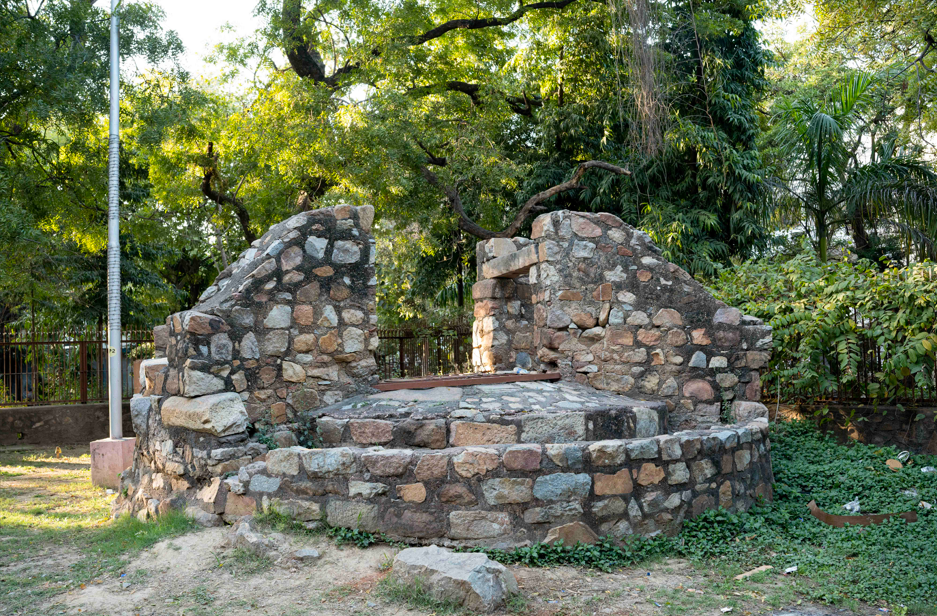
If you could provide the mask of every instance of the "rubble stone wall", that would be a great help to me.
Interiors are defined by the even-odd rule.
[[[165,487],[183,492],[205,481],[232,472],[268,450],[259,440],[257,428],[267,426],[270,441],[286,446],[297,444],[295,434],[286,428],[303,413],[370,390],[378,376],[373,351],[377,346],[375,303],[374,242],[370,234],[374,208],[339,206],[302,213],[274,226],[219,275],[194,308],[168,316],[166,324],[154,330],[158,358],[144,361],[140,369],[146,390],[131,401],[131,417],[138,439],[134,463],[127,485],[152,487],[149,477],[165,478]]]
[[[682,268],[666,261],[647,235],[611,215],[561,211],[542,215],[533,222],[532,238],[496,239],[480,242],[477,249],[479,281],[472,290],[476,303],[473,361],[478,369],[488,371],[521,368],[560,372],[564,378],[589,384],[598,389],[668,400],[672,406],[670,424],[678,429],[718,423],[722,418],[740,422],[765,413],[759,401],[761,392],[760,372],[770,360],[771,329],[760,320],[716,300]],[[524,273],[515,279],[503,276],[512,265]]]
[[[598,536],[676,534],[685,520],[715,507],[744,512],[759,498],[772,499],[772,477],[767,422],[762,419],[722,429],[682,432],[650,438],[547,444],[533,443],[423,449],[335,447],[314,450],[296,446],[270,450],[245,438],[194,437],[195,432],[159,427],[154,403],[146,436],[158,452],[137,481],[137,489],[122,505],[126,511],[155,512],[185,489],[190,491],[205,517],[232,522],[241,516],[272,509],[295,519],[378,532],[413,542],[464,545],[509,546],[563,536],[565,524],[584,525]],[[206,471],[200,482],[188,484],[180,475],[187,453],[191,452]]]
[[[171,315],[155,332],[156,346],[165,359],[145,362],[141,369],[147,380],[146,394],[166,395],[172,422],[186,421],[204,397],[229,392],[241,400],[250,422],[266,420],[275,425],[291,421],[299,414],[369,390],[377,379],[373,351],[377,346],[375,304],[374,241],[370,235],[373,207],[340,206],[301,213],[273,227],[220,274],[193,309]]]

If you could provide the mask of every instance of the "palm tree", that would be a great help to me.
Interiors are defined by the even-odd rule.
[[[937,176],[925,163],[901,151],[893,137],[871,149],[868,162],[860,163],[857,153],[863,144],[861,111],[871,103],[874,80],[870,75],[860,73],[846,79],[840,88],[821,104],[808,99],[782,103],[774,131],[789,172],[787,181],[777,179],[772,182],[785,210],[806,223],[822,262],[827,260],[829,242],[836,231],[849,226],[859,248],[868,243],[864,223],[890,226],[929,256],[933,257],[937,230]]]

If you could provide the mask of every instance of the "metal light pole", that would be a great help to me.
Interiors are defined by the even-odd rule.
[[[110,439],[121,439],[123,435],[122,430],[122,383],[120,277],[119,208],[119,52],[118,29],[119,20],[117,10],[120,0],[111,0],[110,35],[110,89],[109,144],[108,228],[107,260],[108,354],[108,371],[110,434]]]
[[[121,0],[111,0],[110,37],[110,96],[108,182],[107,300],[108,310],[108,332],[107,336],[108,368],[109,438],[91,442],[91,476],[93,484],[115,490],[120,490],[121,474],[133,464],[135,438],[123,438],[121,331],[120,296],[119,193],[119,83],[118,8]]]

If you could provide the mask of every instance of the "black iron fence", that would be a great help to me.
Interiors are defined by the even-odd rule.
[[[106,331],[92,329],[57,331],[39,331],[17,330],[0,332],[0,407],[101,402],[107,402],[107,354]],[[380,343],[376,355],[381,380],[471,372],[472,325],[459,323],[447,327],[428,329],[378,329]],[[122,368],[123,398],[128,399],[133,395],[134,361],[152,356],[152,332],[148,329],[127,329],[122,334]]]
[[[107,402],[108,372],[106,332],[96,328],[62,331],[41,331],[13,330],[0,332],[0,406],[21,406],[99,402]],[[152,345],[152,331],[147,329],[127,329],[122,332],[122,369],[123,397],[130,398],[133,393],[132,367],[137,355],[144,359],[152,355],[152,348],[139,348],[145,345]]]
[[[396,378],[419,377],[471,372],[472,330],[471,325],[460,323],[446,327],[431,329],[378,329],[378,335],[380,343],[376,355],[379,371],[379,377],[383,380]]]

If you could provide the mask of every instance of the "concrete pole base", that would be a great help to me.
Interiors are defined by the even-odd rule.
[[[97,486],[120,490],[120,473],[132,466],[135,438],[129,438],[115,439],[107,438],[94,441],[90,443],[91,457],[91,469],[92,483]]]

